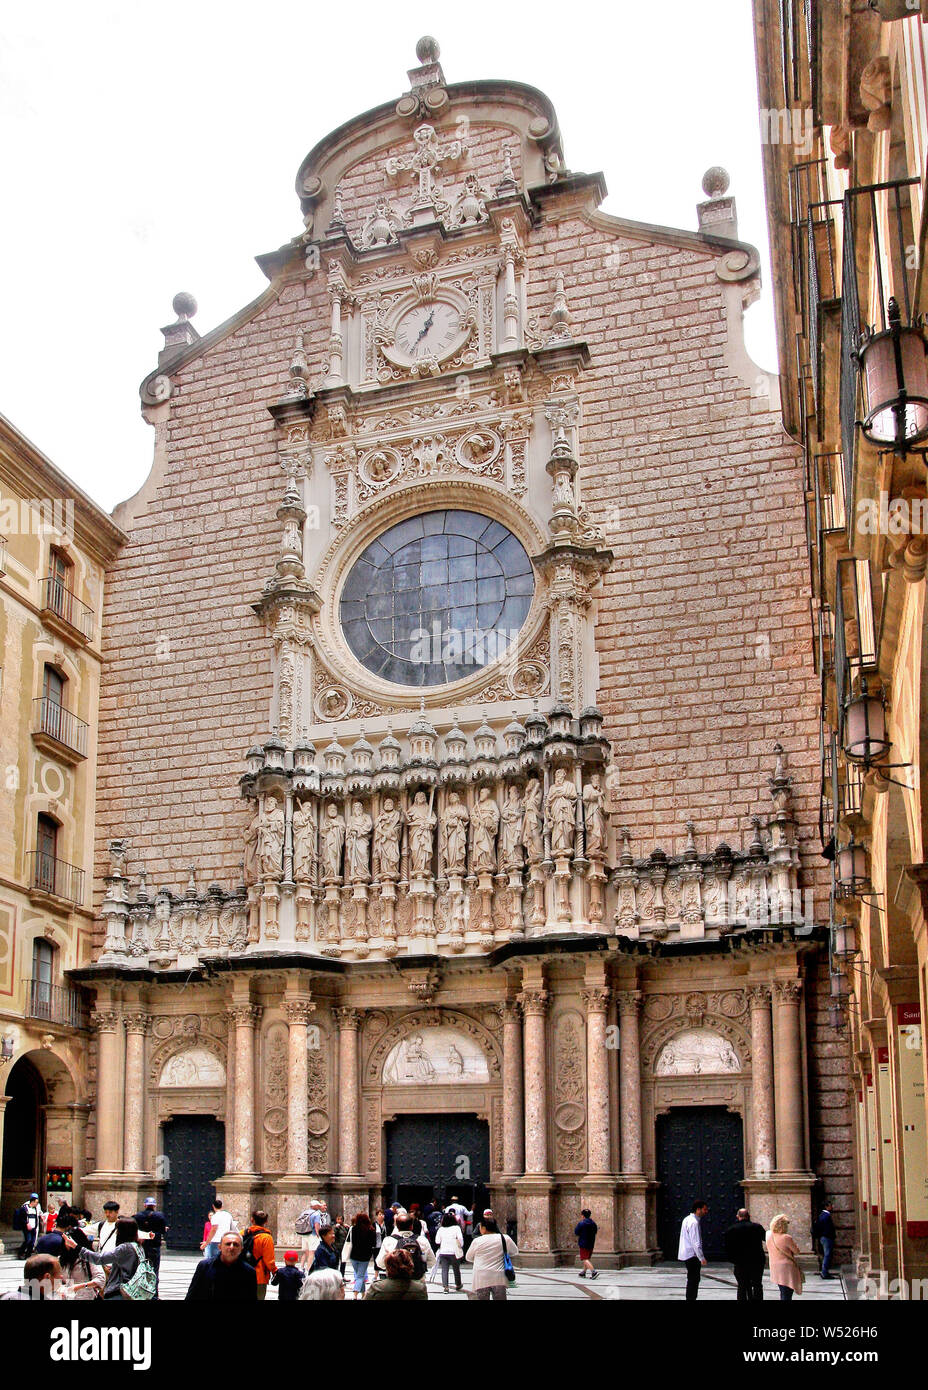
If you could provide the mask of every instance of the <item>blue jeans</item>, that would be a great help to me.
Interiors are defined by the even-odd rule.
[[[220,1247],[218,1242],[212,1242],[207,1245],[204,1254],[204,1258],[210,1259],[218,1256]]]
[[[834,1245],[834,1238],[822,1236],[820,1240],[822,1248],[822,1254],[821,1273],[822,1277],[829,1277],[830,1265],[833,1253]]]
[[[358,1293],[364,1293],[366,1286],[369,1260],[351,1259],[353,1271],[353,1290]]]

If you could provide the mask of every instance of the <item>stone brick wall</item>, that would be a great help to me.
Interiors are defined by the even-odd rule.
[[[849,1258],[855,1237],[855,1205],[853,1147],[853,1101],[847,1052],[847,1033],[833,1030],[828,1019],[830,992],[827,956],[819,956],[806,975],[806,1022],[808,1058],[808,1098],[811,1166],[822,1181],[820,1196],[827,1196],[832,1203],[833,1216],[838,1233],[838,1260]]]

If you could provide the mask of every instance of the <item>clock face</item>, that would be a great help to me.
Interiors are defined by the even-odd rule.
[[[397,323],[395,331],[395,351],[411,362],[420,361],[430,357],[441,358],[450,354],[459,343],[461,336],[461,325],[459,310],[448,301],[434,300],[414,306],[404,313]]]

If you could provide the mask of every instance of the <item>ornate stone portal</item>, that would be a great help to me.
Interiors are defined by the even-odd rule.
[[[489,1167],[468,1179],[517,1230],[524,1258],[542,1264],[571,1256],[580,1206],[594,1207],[604,1262],[648,1261],[658,1255],[656,1119],[674,1107],[721,1106],[743,1117],[743,1169],[758,1218],[799,1209],[812,1184],[804,1131],[802,985],[816,948],[807,906],[799,897],[799,833],[783,749],[739,784],[740,830],[714,834],[728,790],[714,791],[662,846],[638,824],[615,770],[627,719],[612,682],[609,717],[598,707],[611,646],[604,589],[616,566],[601,523],[612,463],[591,460],[616,405],[580,328],[581,316],[600,346],[615,333],[575,295],[579,273],[556,239],[573,222],[616,257],[620,232],[596,211],[602,181],[565,173],[553,110],[533,89],[495,84],[492,99],[446,86],[436,57],[414,73],[411,93],[323,141],[299,171],[305,236],[261,261],[273,283],[248,330],[285,388],[249,436],[274,541],[257,591],[251,565],[237,566],[231,605],[266,666],[249,665],[250,709],[265,708],[232,800],[207,832],[176,823],[186,868],[178,883],[115,840],[101,904],[101,949],[88,977],[97,993],[99,1099],[91,1190],[132,1201],[172,1179],[158,1169],[165,1127],[182,1115],[213,1115],[225,1123],[226,1165],[218,1189],[240,1217],[260,1202],[288,1242],[296,1215],[313,1195],[350,1214],[384,1198],[387,1125],[407,1114],[476,1116],[489,1130]],[[185,395],[170,386],[197,371],[206,338],[162,362],[142,398],[163,426],[187,420]],[[683,245],[717,296],[716,247],[676,232],[667,265]],[[224,426],[225,396],[188,427]],[[248,355],[233,359],[244,386],[255,369]],[[123,1112],[110,1102],[125,1077]],[[216,506],[229,478],[215,473]]]

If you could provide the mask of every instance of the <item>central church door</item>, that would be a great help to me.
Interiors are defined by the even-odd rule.
[[[456,1195],[464,1204],[481,1211],[489,1205],[489,1125],[474,1114],[417,1114],[402,1116],[387,1124],[385,1203],[398,1201],[407,1206],[414,1201],[422,1203],[430,1197],[443,1205]]]

